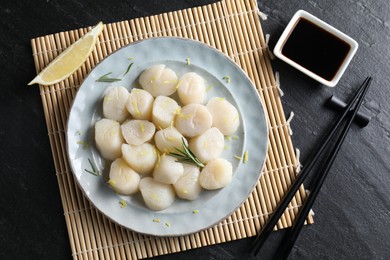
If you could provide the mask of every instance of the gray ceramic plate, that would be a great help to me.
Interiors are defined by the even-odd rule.
[[[217,50],[199,42],[180,38],[167,37],[143,40],[127,46],[110,55],[95,67],[83,82],[74,100],[69,117],[67,133],[67,142],[69,161],[76,180],[86,196],[103,214],[119,224],[137,232],[159,236],[175,236],[193,233],[215,225],[227,217],[246,200],[259,179],[266,155],[268,139],[268,130],[263,107],[257,92],[248,77],[238,66],[222,53]],[[103,177],[92,175],[84,170],[91,168],[88,159],[92,161],[104,175],[109,167],[110,163],[101,158],[94,144],[94,123],[102,117],[102,100],[105,93],[112,86],[123,86],[130,90],[138,86],[137,79],[139,75],[145,68],[158,63],[163,63],[177,72],[179,76],[188,71],[198,72],[207,82],[208,88],[206,101],[213,97],[223,97],[235,105],[239,111],[241,123],[235,137],[225,141],[227,147],[222,156],[233,163],[234,176],[230,184],[221,190],[213,191],[203,191],[198,199],[192,202],[176,199],[173,205],[163,211],[152,211],[145,206],[139,194],[131,196],[119,196],[109,188]],[[121,81],[109,83],[96,82],[98,78],[107,73],[112,73],[108,76],[122,79]],[[245,164],[233,156],[242,156],[248,150],[249,159]],[[119,200],[127,201],[127,207],[120,208]],[[130,71],[126,73],[128,66],[133,63]],[[225,76],[230,77],[230,83],[226,80]]]

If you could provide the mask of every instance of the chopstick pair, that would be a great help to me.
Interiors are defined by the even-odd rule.
[[[347,118],[347,122],[329,155],[326,160],[321,171],[314,177],[313,188],[304,203],[297,218],[292,227],[283,239],[273,259],[287,259],[290,252],[303,226],[309,212],[314,202],[331,167],[341,146],[360,107],[367,91],[372,81],[372,77],[367,77],[363,83],[345,108],[343,113],[323,141],[317,152],[312,154],[306,167],[305,166],[291,187],[289,191],[285,196],[261,232],[256,238],[251,247],[250,252],[257,255],[290,202],[309,173],[317,161],[318,159],[340,128],[342,122]],[[355,107],[351,109],[355,103],[356,103]]]

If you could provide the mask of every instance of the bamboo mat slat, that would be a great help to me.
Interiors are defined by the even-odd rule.
[[[253,236],[260,232],[269,217],[296,177],[295,171],[299,163],[296,158],[289,131],[289,124],[286,120],[270,59],[259,16],[259,11],[256,0],[224,0],[214,4],[125,21],[107,24],[88,60],[72,75],[62,82],[49,86],[39,86],[57,178],[73,257],[75,259],[138,259],[172,253]],[[132,42],[147,38],[161,36],[174,36],[194,39],[205,43],[220,50],[235,61],[247,74],[255,85],[263,102],[267,116],[269,129],[269,142],[267,158],[262,175],[253,191],[244,204],[230,216],[214,227],[197,233],[180,237],[155,237],[139,234],[115,224],[95,209],[83,195],[73,177],[66,155],[65,132],[67,120],[72,102],[83,79],[102,59],[114,51]],[[41,70],[65,49],[87,32],[91,28],[85,28],[31,39],[33,56],[37,73]],[[302,185],[274,230],[290,227],[306,195]],[[312,216],[308,216],[307,223],[313,223]]]

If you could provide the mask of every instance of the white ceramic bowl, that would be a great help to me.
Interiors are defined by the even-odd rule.
[[[305,11],[299,9],[292,18],[279,39],[274,49],[274,53],[277,57],[314,79],[322,84],[330,87],[334,87],[338,82],[352,59],[358,48],[358,43],[353,39],[347,35],[335,28],[316,17]],[[305,19],[316,25],[348,44],[350,48],[342,62],[337,71],[331,80],[326,79],[314,73],[286,56],[282,52],[282,50],[289,37],[293,31],[296,25],[301,18]],[[321,62],[320,60],[317,62]]]

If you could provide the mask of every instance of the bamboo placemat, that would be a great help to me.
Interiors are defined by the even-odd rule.
[[[73,259],[105,258],[114,259],[137,259],[161,255],[253,236],[259,232],[278,203],[290,186],[296,175],[295,171],[299,164],[296,158],[289,133],[289,125],[286,121],[278,90],[278,83],[275,79],[271,65],[268,50],[261,27],[256,0],[226,0],[213,4],[179,11],[114,23],[106,25],[92,54],[81,68],[70,77],[62,82],[49,86],[39,86],[57,178],[70,240]],[[261,97],[268,115],[269,133],[269,141],[268,154],[262,176],[249,198],[236,212],[214,227],[192,235],[165,238],[148,236],[133,232],[114,223],[99,212],[83,195],[73,177],[67,158],[65,139],[65,130],[71,104],[83,79],[99,61],[117,49],[132,42],[145,38],[160,36],[176,36],[190,38],[206,43],[221,50],[243,68],[254,83]],[[85,28],[41,37],[31,40],[36,69],[38,73],[63,50],[87,32],[91,28]],[[302,186],[277,225],[276,229],[290,227],[305,197],[305,191]],[[313,223],[310,215],[307,222]]]

